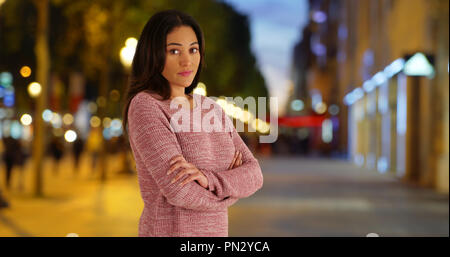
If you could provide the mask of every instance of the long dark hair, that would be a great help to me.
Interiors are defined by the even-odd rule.
[[[131,73],[126,91],[124,100],[123,119],[123,123],[124,132],[127,133],[127,127],[128,111],[130,103],[134,96],[143,91],[154,92],[158,94],[165,100],[169,99],[171,95],[171,91],[169,83],[161,74],[165,66],[166,44],[166,37],[172,30],[183,25],[191,27],[195,33],[199,44],[199,49],[201,57],[197,73],[191,85],[184,90],[186,94],[191,93],[198,83],[202,67],[204,63],[204,38],[200,27],[193,17],[187,14],[177,10],[167,10],[156,13],[152,16],[146,24],[139,38],[131,68]]]

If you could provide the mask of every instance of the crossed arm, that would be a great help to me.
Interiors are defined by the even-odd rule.
[[[262,186],[262,175],[258,163],[235,130],[233,132],[233,141],[237,150],[242,153],[242,165],[228,170],[215,172],[207,170],[200,170],[207,179],[207,186],[189,181],[185,183],[171,183],[177,173],[167,174],[171,166],[170,162],[182,154],[181,148],[174,133],[171,129],[170,124],[156,104],[145,99],[134,99],[130,105],[129,120],[129,135],[134,147],[133,151],[144,163],[146,169],[158,185],[162,193],[170,204],[181,207],[197,210],[215,210],[228,207],[233,204],[240,198],[246,197],[252,194]]]
[[[239,198],[237,199],[248,197],[261,188],[263,184],[263,177],[260,166],[257,160],[253,155],[241,138],[233,126],[232,137],[235,148],[241,155],[242,164],[231,169],[214,172],[210,170],[202,170],[208,179],[209,185],[209,190],[219,197],[219,198],[224,197]]]

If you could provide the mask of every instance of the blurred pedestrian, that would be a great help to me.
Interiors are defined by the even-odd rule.
[[[23,150],[20,141],[12,137],[4,137],[2,138],[3,142],[4,151],[3,154],[3,158],[6,168],[6,185],[7,189],[10,189],[11,183],[12,172],[14,168],[16,165],[21,166],[23,165],[25,158]]]
[[[56,136],[53,136],[49,144],[49,148],[48,149],[51,155],[54,162],[54,166],[53,170],[54,174],[58,173],[59,169],[59,165],[64,153],[64,146],[61,138]]]
[[[97,127],[98,128],[92,128],[87,139],[86,147],[92,158],[92,173],[96,172],[95,171],[96,164],[99,157],[102,145],[102,136],[101,129]]]
[[[72,148],[73,146],[74,162],[74,166],[75,172],[79,173],[78,172],[80,159],[80,157],[83,151],[84,146],[84,142],[82,138],[81,137],[77,137],[77,138],[73,143]]]

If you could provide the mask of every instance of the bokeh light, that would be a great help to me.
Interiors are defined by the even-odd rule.
[[[64,114],[63,119],[63,123],[66,125],[71,125],[73,123],[74,119],[73,115],[69,113],[65,113],[67,114]]]
[[[99,117],[95,116],[91,117],[90,121],[90,125],[93,127],[99,127],[101,124],[101,119]]]
[[[304,105],[303,101],[299,99],[296,99],[291,102],[291,106],[292,110],[296,111],[300,111],[303,110],[304,106]]]
[[[26,126],[30,125],[32,123],[32,119],[31,115],[27,114],[23,114],[20,119],[21,123]]]
[[[60,128],[62,125],[62,119],[60,115],[58,113],[54,112],[53,111],[52,117],[50,121],[51,123],[54,128]]]
[[[51,110],[47,109],[43,111],[42,116],[42,117],[45,122],[50,122],[53,116],[53,112]]]
[[[105,107],[106,105],[106,101],[105,97],[101,96],[97,98],[97,103],[98,107]]]
[[[97,104],[94,102],[89,102],[88,106],[88,110],[92,113],[96,113],[97,111]]]
[[[33,82],[29,84],[28,89],[28,93],[29,93],[31,97],[38,97],[40,95],[42,88],[40,84],[36,82]]]
[[[196,87],[193,91],[193,93],[200,95],[206,96],[207,92],[206,89],[206,85],[204,83],[200,82],[199,82]]]
[[[76,132],[72,130],[68,130],[64,135],[65,140],[70,143],[75,141],[77,137],[77,136]]]
[[[110,92],[110,97],[112,101],[116,101],[116,102],[120,100],[120,94],[118,90],[115,89]]]
[[[327,109],[327,105],[325,103],[321,102],[317,104],[316,104],[314,108],[315,112],[319,114],[323,114],[325,113]]]
[[[20,72],[21,76],[25,78],[30,76],[31,74],[31,68],[28,66],[23,66],[20,70]]]
[[[112,119],[111,121],[111,118],[107,117],[106,117],[103,119],[103,127],[106,128],[110,127]]]
[[[136,48],[138,42],[136,38],[132,37],[131,37],[126,40],[125,45],[120,51],[120,59],[123,65],[127,68],[131,67],[132,61],[133,60]]]

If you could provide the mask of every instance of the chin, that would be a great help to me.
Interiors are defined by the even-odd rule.
[[[182,86],[186,88],[190,86],[192,83],[192,81],[188,82],[190,83],[183,83]]]

